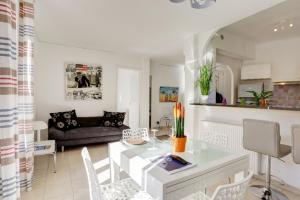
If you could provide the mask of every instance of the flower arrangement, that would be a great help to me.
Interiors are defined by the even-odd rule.
[[[177,102],[174,107],[173,110],[175,123],[175,137],[177,138],[181,138],[185,136],[184,133],[184,117],[185,113],[184,106],[180,103]]]
[[[273,92],[271,91],[264,91],[264,88],[263,91],[259,93],[260,92],[252,91],[247,91],[247,92],[252,94],[255,100],[257,106],[259,106],[263,107],[267,106],[267,101],[273,94]]]
[[[177,102],[173,109],[174,115],[175,128],[175,132],[172,138],[173,146],[173,152],[184,152],[185,150],[185,149],[187,138],[185,135],[184,130],[184,120],[185,110],[183,104]]]

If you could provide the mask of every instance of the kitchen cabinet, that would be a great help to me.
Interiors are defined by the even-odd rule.
[[[243,65],[241,71],[241,80],[247,80],[264,79],[271,79],[271,65],[269,64],[251,64],[249,65]]]

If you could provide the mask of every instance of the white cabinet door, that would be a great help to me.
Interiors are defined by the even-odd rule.
[[[296,82],[300,81],[300,67],[296,66],[288,66],[290,67],[275,68],[272,73],[272,78],[273,82]]]
[[[244,65],[241,70],[241,79],[244,80],[261,79],[270,79],[271,77],[271,65],[269,64],[254,64],[250,65]]]

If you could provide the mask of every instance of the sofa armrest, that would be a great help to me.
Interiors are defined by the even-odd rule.
[[[64,138],[64,132],[55,128],[56,127],[50,127],[48,130],[48,136],[50,140],[60,140]]]
[[[130,127],[125,125],[123,125],[118,128],[122,131],[128,129],[130,129]]]

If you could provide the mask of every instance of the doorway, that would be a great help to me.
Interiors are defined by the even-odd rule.
[[[123,68],[119,68],[118,71],[117,95],[117,108],[119,112],[126,112],[127,117],[124,123],[130,127],[131,128],[138,128],[140,124],[140,116],[139,118],[140,112],[140,87],[139,89],[140,81],[140,72],[137,70]]]
[[[222,96],[226,98],[227,102],[227,103],[232,104],[234,103],[234,77],[233,73],[231,69],[228,65],[225,65],[218,63],[217,62],[215,72],[216,92],[220,93]]]

